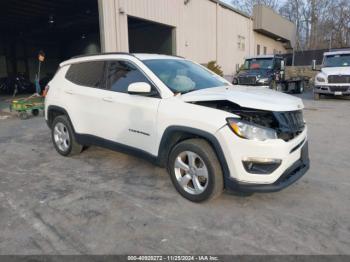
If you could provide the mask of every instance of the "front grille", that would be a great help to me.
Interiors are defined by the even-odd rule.
[[[349,87],[350,86],[329,86],[330,91],[333,92],[344,92],[348,91]]]
[[[350,75],[331,75],[329,76],[328,77],[328,83],[350,83]]]
[[[275,116],[279,124],[279,126],[277,130],[278,137],[286,141],[287,141],[291,140],[304,131],[305,125],[302,112],[301,110],[299,111],[277,112],[274,113]]]
[[[238,84],[247,85],[255,85],[256,83],[256,77],[254,76],[243,76],[245,77],[241,76],[243,77],[238,77]]]

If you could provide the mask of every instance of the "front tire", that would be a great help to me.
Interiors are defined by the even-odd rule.
[[[168,168],[172,182],[177,191],[185,198],[194,202],[201,202],[218,197],[222,192],[224,187],[223,176],[221,166],[213,149],[209,143],[201,139],[188,139],[176,145],[171,152],[168,161]]]
[[[19,112],[19,118],[22,120],[27,120],[29,117],[28,113],[26,111],[23,111]]]
[[[78,154],[82,151],[82,145],[78,144],[76,141],[72,126],[71,126],[70,122],[66,116],[62,115],[55,118],[52,125],[51,136],[52,134],[52,140],[55,148],[57,152],[63,156],[72,156]]]

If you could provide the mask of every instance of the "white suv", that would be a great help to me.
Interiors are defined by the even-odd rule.
[[[269,192],[278,191],[288,186],[305,174],[309,167],[307,131],[302,112],[303,104],[299,98],[258,87],[247,87],[235,86],[198,64],[178,57],[160,55],[115,53],[78,57],[62,63],[54,78],[49,84],[45,104],[45,116],[52,133],[53,144],[60,155],[68,156],[82,152],[83,146],[96,145],[119,151],[136,154],[151,160],[160,166],[168,169],[172,182],[179,193],[189,200],[199,202],[218,196],[225,188],[247,192]]]

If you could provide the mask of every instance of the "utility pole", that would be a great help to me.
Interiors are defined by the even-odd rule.
[[[331,30],[329,44],[329,50],[333,49],[332,48],[332,42],[333,34],[333,30]]]

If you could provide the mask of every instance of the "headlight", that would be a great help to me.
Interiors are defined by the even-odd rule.
[[[316,80],[319,82],[325,82],[326,81],[325,78],[319,76],[315,78],[317,79]]]
[[[269,82],[269,78],[261,78],[263,79],[258,79],[258,83],[268,83]]]
[[[234,79],[233,77],[233,82],[231,82],[235,85],[239,84],[238,83],[238,79],[235,77]]]
[[[227,121],[230,127],[235,134],[240,137],[246,139],[263,141],[269,139],[277,139],[277,135],[276,131],[270,128],[265,127],[254,124],[240,119],[232,118],[228,118]]]

